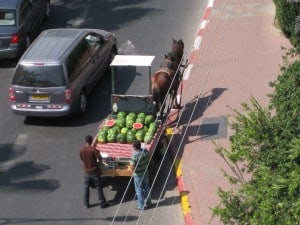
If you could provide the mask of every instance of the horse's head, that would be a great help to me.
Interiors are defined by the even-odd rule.
[[[182,51],[183,53],[184,47],[184,41],[183,43],[182,39],[178,40],[172,39],[173,40],[172,47],[172,51]]]

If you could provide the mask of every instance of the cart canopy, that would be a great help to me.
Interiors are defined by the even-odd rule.
[[[151,67],[153,61],[155,57],[156,56],[138,55],[116,55],[110,65],[111,67],[116,66],[128,66],[145,67]]]

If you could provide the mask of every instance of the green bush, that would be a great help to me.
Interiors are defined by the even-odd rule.
[[[300,16],[300,3],[292,0],[289,1],[285,0],[273,0],[276,7],[276,16],[278,24],[283,32],[290,40],[290,41],[294,47],[298,50],[300,50],[300,38],[296,36],[295,27],[295,20],[297,16]]]

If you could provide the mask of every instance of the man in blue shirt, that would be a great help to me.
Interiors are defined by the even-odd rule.
[[[149,153],[146,149],[142,149],[141,147],[141,143],[138,141],[133,141],[132,145],[133,151],[130,162],[130,167],[133,171],[133,174],[135,189],[138,201],[138,207],[136,207],[136,209],[141,210],[151,206],[150,186],[149,183],[149,173],[147,168],[149,163],[150,158]]]

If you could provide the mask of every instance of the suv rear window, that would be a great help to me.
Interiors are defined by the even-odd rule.
[[[12,26],[16,25],[16,21],[15,10],[0,10],[0,26]]]
[[[55,87],[66,86],[66,82],[64,77],[63,68],[61,65],[44,66],[30,65],[23,65],[19,64],[17,67],[12,80],[12,85],[15,85],[29,87]]]

